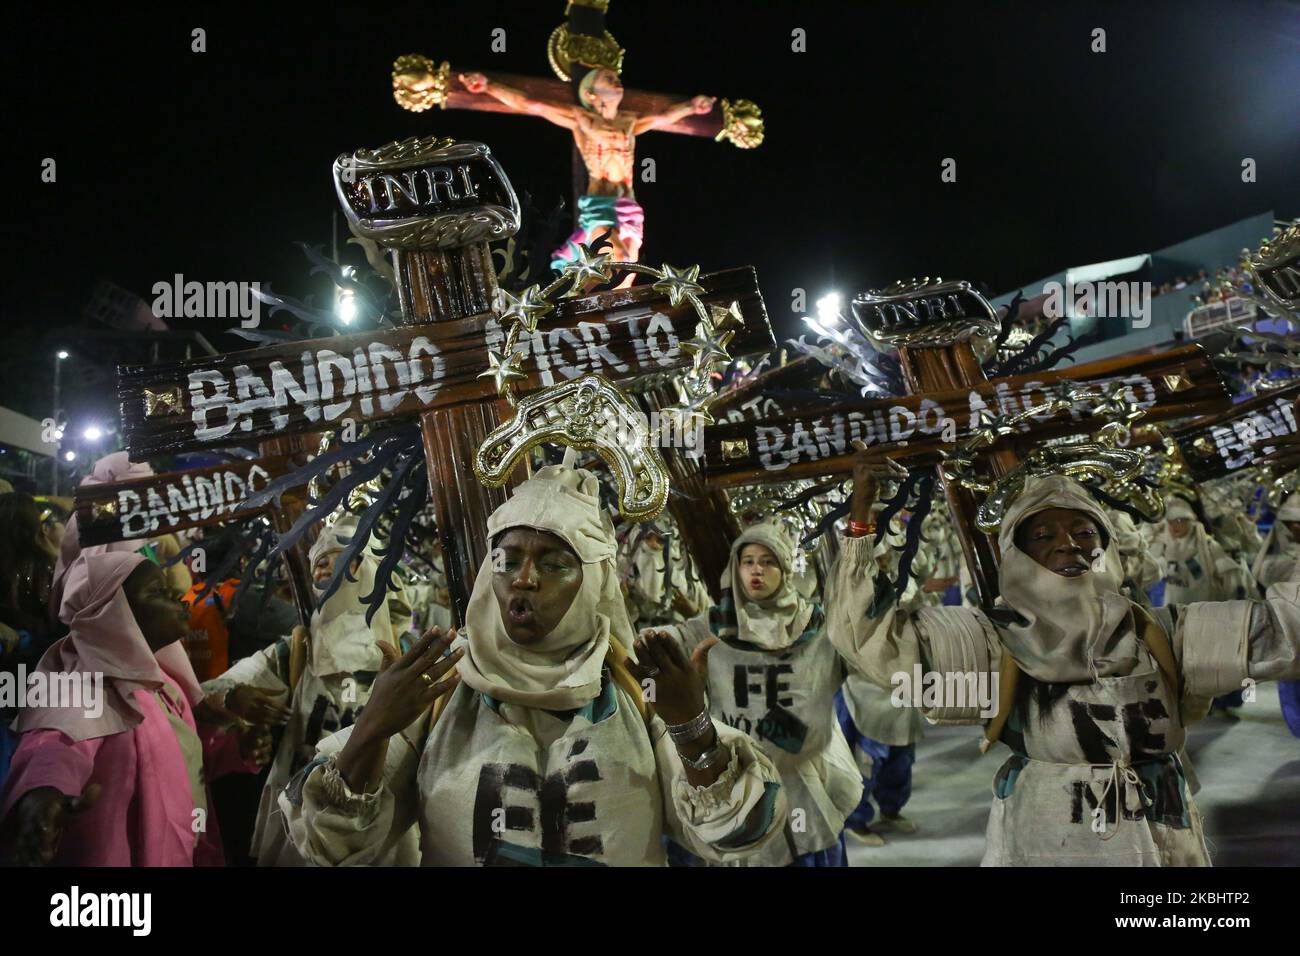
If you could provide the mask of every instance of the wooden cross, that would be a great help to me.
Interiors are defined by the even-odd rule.
[[[1174,429],[1172,435],[1177,444],[1188,474],[1196,483],[1220,478],[1256,464],[1256,458],[1273,450],[1271,441],[1297,434],[1295,403],[1300,396],[1300,382],[1283,388],[1257,395],[1218,414],[1208,416]]]
[[[1200,346],[1192,345],[1159,355],[1111,359],[1061,370],[987,380],[968,338],[974,332],[990,335],[997,329],[994,309],[965,283],[935,282],[916,282],[882,293],[859,297],[854,304],[860,322],[877,341],[896,344],[908,395],[879,399],[819,399],[776,409],[770,397],[757,418],[714,425],[705,429],[705,471],[713,487],[850,473],[856,438],[870,445],[896,446],[891,456],[909,466],[932,464],[981,426],[983,412],[1014,414],[1042,404],[1062,382],[1101,386],[1120,381],[1146,413],[1145,422],[1207,414],[1221,410],[1229,401],[1225,385]],[[976,495],[941,475],[947,501],[982,603],[990,606],[997,594],[997,554],[994,540],[975,530]],[[1084,404],[1070,411],[1048,416],[1032,425],[1023,424],[1016,440],[1000,443],[982,458],[993,478],[1008,474],[1026,450],[1050,438],[1092,430]],[[742,395],[728,397],[729,409],[762,399],[762,379]]]
[[[221,447],[251,440],[419,416],[433,500],[457,619],[463,621],[473,577],[488,552],[484,532],[488,516],[504,500],[505,490],[483,487],[471,468],[477,448],[512,411],[483,370],[512,364],[500,354],[505,316],[525,316],[532,329],[519,340],[519,379],[511,383],[520,396],[595,371],[614,383],[679,370],[693,363],[686,345],[698,323],[690,304],[651,285],[563,299],[545,314],[526,296],[499,295],[487,241],[506,238],[518,230],[519,204],[503,171],[483,144],[415,138],[339,157],[334,166],[336,192],[355,232],[392,250],[402,316],[402,327],[273,346],[162,366],[124,366],[118,370],[125,443],[135,459],[159,452]],[[734,302],[744,322],[730,343],[735,355],[766,351],[774,342],[753,269],[741,268],[699,277],[701,302],[727,310]]]
[[[144,541],[162,535],[259,515],[267,517],[280,534],[291,525],[295,510],[301,510],[301,503],[286,495],[280,508],[269,507],[252,509],[245,507],[246,500],[274,480],[290,473],[304,462],[301,455],[283,454],[247,460],[239,460],[203,468],[169,472],[124,481],[80,486],[75,490],[74,507],[80,544],[84,547],[122,541]],[[297,548],[284,553],[291,593],[302,624],[309,622],[313,607],[310,580],[304,556]]]

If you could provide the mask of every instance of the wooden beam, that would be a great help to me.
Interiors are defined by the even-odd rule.
[[[494,312],[479,312],[455,319],[253,349],[176,363],[119,366],[118,385],[124,440],[136,461],[162,453],[244,445],[268,437],[337,427],[345,418],[360,424],[381,422],[437,408],[496,399],[492,381],[477,377],[487,366],[487,349],[500,348],[505,338]],[[679,348],[694,332],[699,317],[687,302],[673,308],[650,284],[564,300],[520,341],[526,380],[516,384],[516,393],[525,394],[590,371],[621,380],[682,369],[691,363],[691,356]],[[766,351],[774,341],[753,268],[741,267],[701,277],[703,303],[725,306],[737,300],[746,322],[729,347],[734,356]],[[431,301],[409,289],[421,287],[418,275],[403,278],[413,309],[429,308]]]
[[[1252,447],[1256,441],[1287,436],[1298,432],[1294,404],[1300,396],[1300,382],[1283,388],[1258,395],[1217,414],[1187,424],[1174,430],[1172,434],[1179,446],[1188,473],[1197,483],[1222,477],[1254,465],[1257,455],[1265,453],[1273,446]]]
[[[178,531],[215,524],[256,513],[261,510],[241,510],[244,500],[274,480],[292,471],[296,463],[291,456],[279,456],[227,463],[200,469],[171,472],[120,482],[78,486],[74,505],[81,546],[99,545],[120,541],[143,540]]]
[[[1032,373],[951,390],[878,399],[828,399],[824,405],[771,416],[762,421],[722,422],[705,428],[705,473],[712,488],[850,473],[853,459],[852,438],[859,438],[870,444],[908,442],[896,457],[910,464],[937,463],[953,443],[943,441],[944,419],[954,420],[956,442],[970,436],[979,408],[1015,413],[1045,400],[1045,388],[1064,381],[1101,385],[1120,380],[1130,385],[1139,402],[1150,409],[1143,423],[1208,414],[1224,409],[1230,401],[1227,389],[1208,357],[1197,344],[1160,354],[1110,359],[1055,371]],[[1034,425],[1032,442],[1096,428],[1081,408]]]

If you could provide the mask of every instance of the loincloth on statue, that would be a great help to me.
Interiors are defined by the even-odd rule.
[[[640,204],[628,197],[585,195],[578,198],[577,228],[563,245],[553,252],[551,268],[560,269],[578,258],[578,245],[594,232],[598,234],[609,228],[615,228],[619,239],[626,245],[630,243],[639,246],[643,238],[644,211]]]

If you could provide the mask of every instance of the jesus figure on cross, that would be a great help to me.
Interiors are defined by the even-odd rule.
[[[579,244],[593,244],[596,237],[609,229],[613,259],[637,262],[643,237],[644,212],[634,196],[633,179],[636,136],[694,114],[709,113],[716,98],[699,95],[659,113],[640,115],[619,109],[625,92],[618,73],[608,68],[590,70],[579,84],[579,106],[559,106],[531,99],[517,89],[490,80],[481,73],[459,74],[459,80],[470,93],[486,93],[515,110],[532,113],[572,131],[589,176],[586,194],[578,198],[575,230],[564,246],[555,251],[551,267],[558,269],[577,258]]]

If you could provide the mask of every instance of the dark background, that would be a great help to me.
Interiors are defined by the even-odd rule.
[[[809,305],[831,287],[847,293],[920,274],[979,280],[998,294],[1068,266],[1148,251],[1261,211],[1300,214],[1300,6],[1285,2],[977,3],[654,2],[613,0],[607,23],[626,52],[624,79],[629,88],[753,98],[765,112],[767,142],[751,152],[700,138],[651,133],[639,138],[638,154],[656,159],[657,181],[636,186],[648,222],[643,260],[711,268],[754,264],[780,338],[799,333],[791,289],[806,288]],[[432,132],[489,143],[515,185],[547,207],[570,192],[570,134],[538,119],[456,111],[405,112],[392,101],[389,73],[395,55],[416,51],[456,67],[547,75],[545,37],[563,20],[564,0],[467,1],[414,4],[218,5],[77,10],[55,3],[9,6],[3,40],[5,94],[4,295],[0,297],[0,402],[38,417],[48,412],[50,353],[78,318],[96,278],[108,278],[152,302],[151,286],[176,274],[203,281],[259,281],[300,297],[329,290],[292,242],[329,245],[334,208],[329,163],[341,152]],[[112,349],[76,344],[64,381],[69,404],[113,420]],[[222,349],[245,344],[219,334],[229,321],[211,320],[203,330]],[[1258,161],[1258,183],[1241,183],[1242,157]],[[1107,29],[1107,53],[1090,53],[1092,28]],[[207,53],[190,53],[192,28],[207,30]],[[490,31],[507,29],[507,53],[490,52]],[[57,159],[57,183],[39,181],[44,157]],[[957,183],[941,183],[940,162],[957,159]],[[790,52],[793,28],[807,30],[807,53]]]

